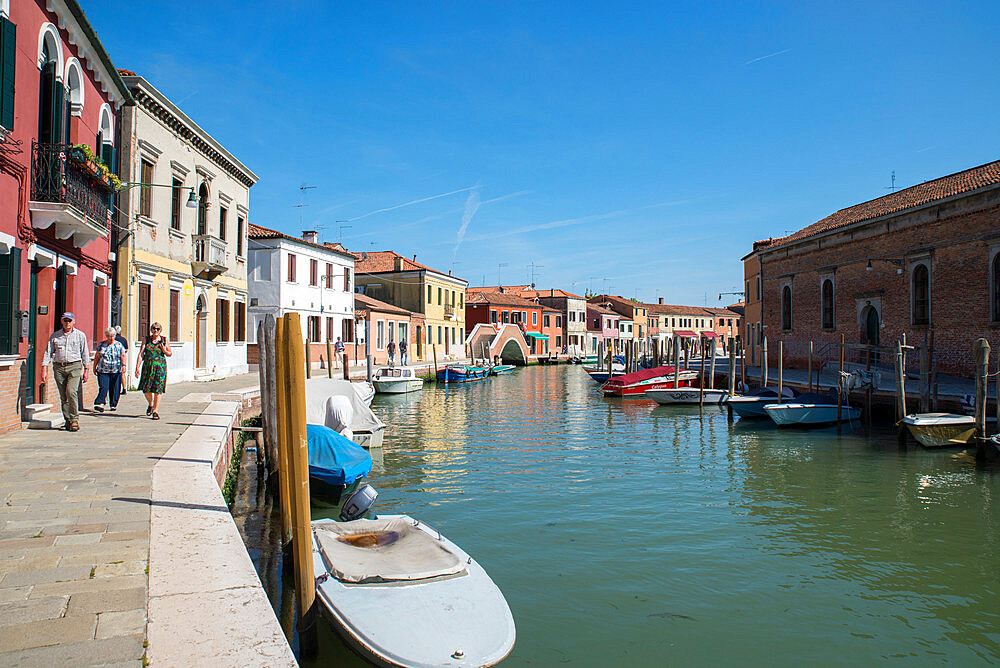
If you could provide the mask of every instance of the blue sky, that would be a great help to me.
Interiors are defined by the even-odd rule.
[[[251,221],[292,234],[299,233],[299,187],[308,184],[302,225],[336,241],[340,219],[344,244],[353,250],[392,249],[477,283],[496,283],[499,263],[504,283],[527,282],[529,263],[534,263],[539,287],[606,291],[650,301],[719,305],[718,292],[742,288],[742,257],[754,240],[797,230],[842,207],[886,194],[892,171],[902,187],[1000,158],[1000,87],[993,82],[1000,57],[1000,3],[495,3],[211,3],[179,10],[174,3],[83,3],[116,65],[142,74],[261,177],[251,192]]]

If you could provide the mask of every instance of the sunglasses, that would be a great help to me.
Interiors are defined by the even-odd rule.
[[[61,318],[62,322],[73,322],[73,319],[69,318]]]
[[[161,328],[159,327],[155,327],[151,328],[151,331],[161,331]]]

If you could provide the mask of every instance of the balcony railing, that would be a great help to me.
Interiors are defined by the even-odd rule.
[[[78,209],[100,227],[107,229],[110,217],[111,190],[104,180],[86,167],[68,158],[71,146],[64,144],[48,144],[32,142],[32,150],[31,201],[68,204]]]
[[[207,234],[193,235],[193,266],[194,274],[200,276],[204,275],[210,279],[228,270],[227,259],[227,247],[225,242],[213,236]]]
[[[448,304],[444,304],[444,317],[447,319],[451,319],[455,317],[455,306]]]

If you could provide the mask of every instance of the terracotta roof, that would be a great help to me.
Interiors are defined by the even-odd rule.
[[[600,314],[616,316],[617,317],[622,317],[618,313],[605,308],[597,304],[588,302],[587,308],[592,310]]]
[[[520,307],[529,308],[539,308],[539,305],[525,299],[515,294],[508,292],[504,292],[484,290],[466,290],[465,304],[488,304]]]
[[[584,297],[559,289],[544,290],[532,289],[520,289],[520,295],[528,299],[547,297],[554,297],[580,299],[584,299]]]
[[[344,250],[339,250],[332,247],[330,245],[310,242],[298,237],[296,237],[252,223],[248,225],[248,238],[253,239],[285,239],[316,248],[324,251],[331,252],[344,256],[354,258],[353,254]]]
[[[525,285],[514,285],[492,286],[469,286],[466,290],[479,290],[493,292],[499,292],[502,287],[505,292],[519,293],[530,288],[526,283]]]
[[[355,253],[356,261],[356,272],[360,274],[367,273],[388,273],[396,271],[396,259],[400,259],[400,271],[433,271],[439,274],[451,276],[457,280],[465,281],[458,277],[432,268],[393,251],[379,251],[367,252],[365,258],[361,260],[361,254]]]
[[[694,316],[707,316],[711,314],[705,307],[666,304],[646,304],[651,313],[664,314],[690,315]]]
[[[754,249],[783,245],[856,223],[903,211],[907,209],[927,204],[989,186],[1000,184],[1000,160],[989,163],[903,189],[884,196],[842,209],[813,224],[785,237],[767,240],[767,245],[762,241],[755,242]]]
[[[603,294],[593,296],[588,299],[588,302],[601,304],[608,303],[614,304],[620,308],[648,308],[648,304],[639,303],[623,297],[615,295],[607,295]]]
[[[355,311],[359,309],[409,315],[410,316],[423,314],[417,314],[397,306],[378,300],[356,292],[355,296]]]
[[[126,69],[120,68],[118,68],[118,73],[122,76],[137,76],[135,72]]]

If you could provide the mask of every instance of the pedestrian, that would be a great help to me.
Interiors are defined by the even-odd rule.
[[[59,393],[66,431],[79,431],[78,417],[79,405],[79,388],[81,375],[84,383],[88,380],[88,365],[90,358],[87,336],[81,331],[75,329],[75,315],[71,312],[64,312],[61,317],[62,328],[53,333],[45,349],[41,374],[41,383],[47,383],[47,367],[51,361],[53,369],[53,376]]]
[[[391,338],[388,343],[387,349],[388,357],[388,362],[389,366],[394,366],[394,359],[396,347],[394,342]]]
[[[399,343],[400,362],[401,366],[405,366],[408,361],[408,344],[405,339],[401,339]]]
[[[345,346],[340,337],[338,336],[336,341],[334,345],[335,358],[338,363],[342,358]]]
[[[169,344],[161,334],[162,326],[157,322],[151,325],[149,334],[143,341],[139,350],[135,376],[140,379],[138,389],[145,394],[148,404],[146,415],[151,416],[153,420],[159,420],[158,410],[161,397],[166,388],[167,370],[166,357],[173,355]]]
[[[115,411],[120,397],[122,385],[122,375],[127,367],[127,353],[125,348],[116,337],[116,329],[108,327],[105,331],[105,339],[97,345],[94,360],[94,372],[98,378],[99,390],[94,406],[95,412],[104,412],[104,405],[106,398],[110,400],[110,411]]]
[[[121,370],[121,385],[120,396],[126,396],[127,392],[127,362]],[[115,328],[116,333],[115,340],[122,344],[126,352],[129,348],[127,339],[121,335],[121,326],[117,325]]]

